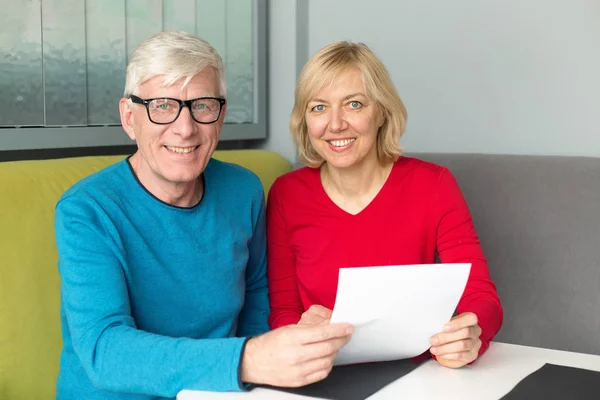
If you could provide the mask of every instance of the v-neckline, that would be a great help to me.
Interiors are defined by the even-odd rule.
[[[357,218],[360,216],[365,214],[369,209],[374,207],[374,203],[379,202],[378,198],[383,197],[392,178],[392,177],[396,172],[398,160],[393,163],[391,170],[383,184],[377,193],[369,203],[361,210],[357,213],[353,214],[345,210],[335,203],[327,193],[323,185],[321,177],[321,167],[315,169],[315,176],[318,183],[318,190],[320,194],[329,205],[336,209],[338,213],[350,218]]]

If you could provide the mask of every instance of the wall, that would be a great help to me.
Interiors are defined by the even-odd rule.
[[[269,50],[269,62],[268,117],[268,138],[260,147],[276,151],[288,158],[291,162],[295,162],[295,151],[289,131],[289,118],[294,103],[293,98],[297,73],[307,58],[307,41],[306,24],[308,8],[305,0],[270,0],[269,5],[269,28],[268,32]]]
[[[408,130],[402,141],[407,151],[468,152],[522,154],[600,155],[600,3],[596,0],[530,0],[526,1],[424,0],[319,1],[308,0],[308,22],[307,26],[309,55],[328,43],[341,40],[363,41],[373,48],[389,69],[409,112]],[[291,2],[271,1],[270,36],[270,138],[267,146],[288,156],[293,153],[286,122],[293,104],[294,68],[294,52],[290,48],[296,41]]]

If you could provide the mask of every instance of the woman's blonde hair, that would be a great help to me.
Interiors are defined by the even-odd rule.
[[[362,43],[353,43],[346,41],[342,41],[326,46],[315,54],[304,66],[298,79],[295,92],[295,102],[290,121],[290,130],[301,160],[309,166],[316,167],[320,166],[324,161],[310,143],[306,121],[306,113],[308,104],[315,94],[325,86],[332,83],[335,77],[339,75],[343,70],[354,68],[360,71],[365,88],[367,96],[377,104],[383,116],[384,121],[377,135],[377,154],[380,162],[395,161],[400,156],[402,149],[399,143],[401,137],[406,127],[407,111],[395,87],[387,70],[381,61],[372,51],[369,47]]]

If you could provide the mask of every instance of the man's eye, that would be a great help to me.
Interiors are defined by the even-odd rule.
[[[171,106],[172,107],[170,103],[168,102],[155,102],[151,104],[151,108],[155,110],[162,111],[170,110]]]
[[[349,104],[351,108],[360,108],[362,105],[362,103],[358,101],[351,101]]]
[[[207,107],[207,105],[203,103],[197,103],[195,104],[194,105],[194,109],[198,111],[202,111],[206,109]]]

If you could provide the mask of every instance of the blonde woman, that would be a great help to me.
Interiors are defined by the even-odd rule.
[[[271,311],[269,321],[271,328],[294,324],[318,324],[329,319],[335,300],[338,272],[341,267],[433,263],[437,254],[444,263],[472,262],[471,273],[455,317],[432,338],[430,352],[444,366],[456,368],[472,362],[483,353],[501,326],[503,315],[500,303],[466,203],[454,178],[446,168],[402,155],[399,140],[405,129],[407,112],[384,65],[366,45],[340,42],[324,47],[306,64],[298,80],[290,128],[301,159],[307,166],[279,178],[270,190],[267,209],[269,290]]]

